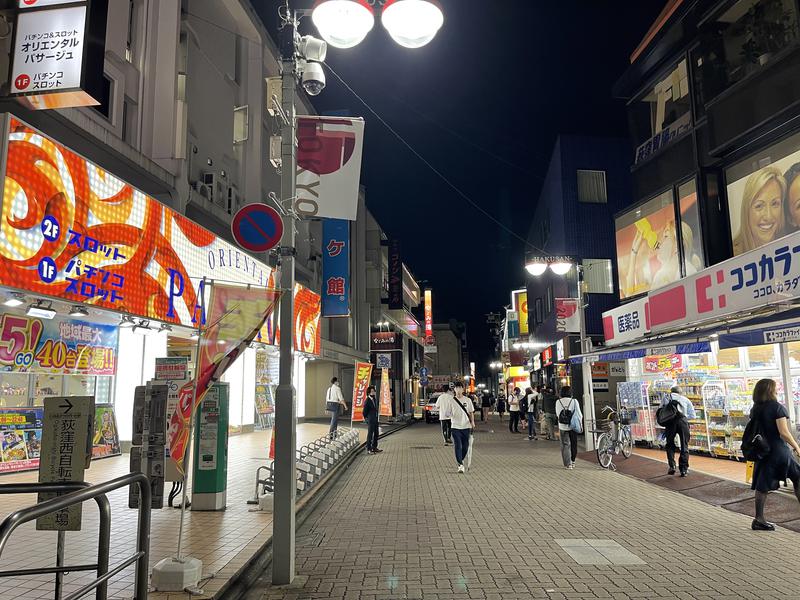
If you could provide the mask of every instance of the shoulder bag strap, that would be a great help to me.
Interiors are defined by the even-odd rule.
[[[463,404],[459,401],[457,397],[453,396],[453,399],[467,416],[469,419],[469,414]]]

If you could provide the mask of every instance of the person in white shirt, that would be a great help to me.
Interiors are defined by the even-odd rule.
[[[451,412],[452,406],[450,403],[453,397],[447,386],[442,386],[442,392],[437,399],[436,404],[445,445],[451,444]]]
[[[331,379],[331,384],[326,393],[326,410],[331,413],[331,419],[329,431],[329,436],[332,440],[337,436],[338,420],[341,411],[348,409],[340,389],[337,376]]]
[[[562,460],[565,468],[570,469],[574,468],[577,451],[577,437],[578,431],[571,425],[574,423],[582,423],[583,418],[579,402],[574,398],[571,397],[571,390],[570,386],[562,386],[560,393],[560,397],[556,402],[555,408],[558,419],[558,425],[560,432]],[[566,417],[571,414],[570,423],[562,423],[562,414]]]
[[[458,473],[465,473],[465,468],[463,463],[469,448],[470,430],[475,428],[474,413],[474,406],[470,398],[463,394],[464,388],[463,383],[457,381],[454,386],[455,397],[450,397],[449,402],[451,406],[451,429],[455,452],[455,456],[458,467]]]
[[[509,431],[513,433],[519,433],[519,428],[520,410],[519,403],[521,392],[520,388],[516,387],[509,399],[509,413],[510,417],[509,426]]]
[[[528,440],[537,440],[536,424],[536,420],[538,417],[540,396],[539,392],[534,392],[530,387],[526,389],[527,401],[527,411],[528,435]]]

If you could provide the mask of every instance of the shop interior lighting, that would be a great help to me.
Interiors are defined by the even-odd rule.
[[[146,320],[140,320],[139,323],[133,326],[133,332],[142,335],[150,335],[158,332],[155,330],[150,328],[150,321]]]
[[[80,305],[76,305],[72,307],[69,313],[70,316],[77,317],[88,317],[89,313],[87,309]]]
[[[131,317],[127,315],[123,315],[121,319],[121,321],[119,325],[120,328],[130,328],[135,326],[135,322],[132,317]]]
[[[434,0],[387,0],[384,6],[381,19],[383,25],[395,42],[404,47],[414,49],[424,46],[433,40],[444,22],[444,14],[439,4]]]
[[[25,301],[23,294],[13,293],[7,298],[3,304],[8,307],[17,307],[23,305]]]
[[[26,314],[29,316],[47,319],[53,319],[58,312],[52,308],[52,304],[41,301],[36,301],[28,307]]]

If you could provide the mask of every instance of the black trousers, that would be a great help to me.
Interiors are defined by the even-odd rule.
[[[684,418],[675,420],[666,427],[666,454],[670,469],[675,469],[675,461],[674,456],[676,449],[675,440],[675,436],[678,435],[680,443],[679,470],[683,472],[689,469],[689,455],[688,444],[690,436],[689,426],[688,421]]]
[[[366,445],[367,450],[373,450],[377,449],[378,435],[378,419],[376,414],[376,418],[368,418],[368,429]]]
[[[451,419],[440,419],[441,426],[443,437],[445,442],[451,442]]]
[[[520,411],[510,411],[509,432],[519,433],[519,427]]]

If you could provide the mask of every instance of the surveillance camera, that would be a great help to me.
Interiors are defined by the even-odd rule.
[[[312,62],[308,62],[303,69],[301,79],[303,87],[308,94],[312,96],[318,96],[326,86],[326,77],[322,66],[318,63]]]
[[[311,36],[303,36],[298,39],[297,48],[300,55],[305,59],[309,61],[323,62],[326,58],[327,50],[327,43],[324,41]]]

